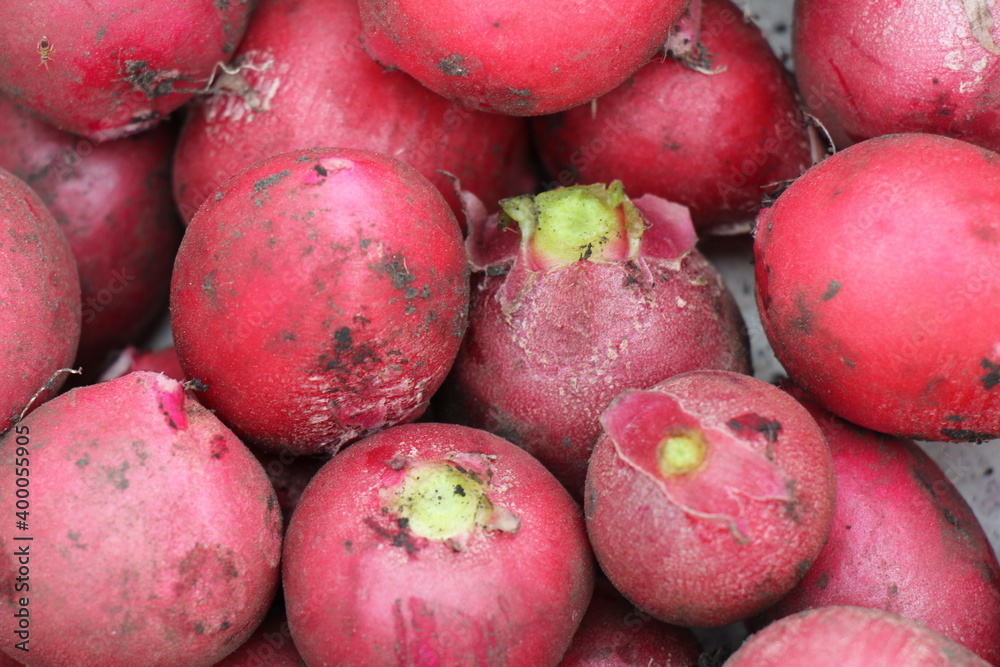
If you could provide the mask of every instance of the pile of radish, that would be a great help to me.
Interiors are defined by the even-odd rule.
[[[976,512],[919,442],[994,448],[1000,440],[1000,152],[1000,31],[991,0],[790,0],[792,59],[781,60],[747,9],[731,0],[568,0],[558,3],[391,0],[185,0],[162,7],[130,0],[59,7],[0,0],[0,608],[0,664],[54,667],[282,666],[685,667],[1000,665],[1000,562]],[[734,293],[721,268],[734,249],[748,292]],[[780,361],[779,376],[759,364],[750,344]]]

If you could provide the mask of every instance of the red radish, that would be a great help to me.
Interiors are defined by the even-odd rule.
[[[85,139],[55,129],[0,96],[0,168],[7,169],[30,185],[40,196],[66,234],[78,265],[82,295],[82,328],[77,361],[92,378],[106,362],[108,354],[144,336],[166,309],[171,268],[182,231],[172,207],[169,172],[175,132],[166,126],[133,137],[96,145]]]
[[[18,0],[0,0],[0,16],[5,17],[0,41],[0,90],[56,127],[101,142],[149,129],[208,85],[218,68],[230,58],[244,31],[252,5],[252,0],[222,0],[211,3],[198,0],[181,0],[165,4],[126,0],[98,3],[64,3],[55,8]]]
[[[576,0],[559,3],[538,3],[522,0],[493,5],[452,0],[430,3],[419,0],[360,0],[366,50],[381,64],[405,71],[437,93],[476,109],[521,116],[554,113],[589,101],[611,91],[647,62],[664,43],[672,24],[680,17],[689,0],[603,0],[598,3]]]
[[[208,386],[199,396],[238,434],[262,448],[308,454],[335,451],[342,445],[391,425],[417,419],[451,367],[465,329],[468,300],[468,272],[459,226],[441,194],[413,168],[378,153],[349,149],[319,148],[285,153],[259,162],[228,180],[198,212],[184,236],[173,272],[171,306],[174,341],[185,375]]]
[[[560,484],[530,455],[498,437],[482,431],[454,425],[415,424],[386,429],[342,451],[313,478],[291,520],[283,553],[283,580],[288,617],[293,638],[306,664],[338,667],[396,665],[555,666],[560,660],[581,620],[592,593],[594,569],[580,511]]]
[[[764,610],[795,585],[818,555],[828,535],[834,511],[835,486],[830,452],[814,419],[793,398],[772,385],[752,377],[729,372],[703,370],[677,375],[646,390],[629,390],[617,398],[601,417],[605,430],[594,451],[587,476],[586,515],[588,533],[601,567],[618,590],[644,611],[668,623],[692,627],[716,627],[734,623]]]
[[[849,421],[884,433],[927,440],[980,441],[1000,436],[1000,226],[1000,155],[958,140],[926,134],[902,134],[872,139],[851,147],[818,164],[793,184],[759,215],[755,245],[756,290],[764,332],[791,378],[828,410]]]
[[[810,165],[810,148],[807,131],[789,76],[758,28],[744,18],[743,10],[728,0],[705,0],[700,31],[701,57],[708,60],[700,70],[670,58],[655,58],[619,87],[601,98],[592,106],[583,106],[555,115],[533,119],[540,155],[551,176],[562,186],[620,179],[634,196],[650,193],[690,207],[695,227],[701,232],[745,222],[757,210],[769,186],[798,176]]]
[[[525,448],[550,469],[571,492],[581,498],[589,456],[601,432],[599,414],[616,395],[628,387],[646,387],[680,372],[706,367],[749,373],[746,334],[737,307],[717,272],[694,247],[697,239],[686,208],[649,196],[630,202],[619,181],[608,185],[578,186],[502,201],[504,221],[522,231],[496,231],[497,219],[480,217],[470,222],[469,251],[477,272],[470,310],[470,327],[450,377],[436,403],[443,418],[494,432]]]
[[[1000,566],[985,533],[967,503],[933,460],[911,441],[890,438],[842,421],[805,398],[796,387],[786,387],[816,418],[831,449],[837,481],[837,505],[829,539],[803,580],[784,598],[762,616],[765,622],[806,609],[835,605],[851,605],[883,609],[920,622],[958,642],[993,664],[1000,664]]]
[[[178,381],[185,381],[185,376],[175,349],[171,346],[158,350],[144,352],[129,345],[105,371],[99,381],[106,381],[117,378],[135,371],[147,371],[163,373],[167,376]]]
[[[68,367],[74,361],[80,336],[81,317],[80,286],[75,260],[64,233],[38,196],[23,182],[0,167],[0,253],[4,258],[0,265],[0,434],[6,432],[27,409],[35,407],[52,396],[65,381],[66,375],[57,371]]]
[[[988,663],[955,642],[919,623],[882,610],[845,606],[834,606],[806,611],[777,621],[751,637],[724,663],[723,667],[794,667],[805,664],[816,667],[990,667]]]
[[[679,667],[698,667],[701,648],[696,638],[689,630],[659,622],[631,605],[607,583],[599,579],[590,604],[570,647],[558,667],[630,667],[634,666]]]
[[[250,636],[264,617],[278,586],[282,520],[267,478],[254,457],[218,419],[187,395],[180,383],[158,374],[140,372],[109,382],[78,388],[51,400],[26,417],[0,440],[0,510],[19,523],[17,532],[0,536],[0,630],[6,638],[0,649],[33,665],[96,665],[118,667],[185,665],[192,667],[213,665]]]
[[[218,77],[212,95],[198,98],[188,115],[175,162],[175,193],[183,218],[188,221],[208,196],[231,175],[258,160],[281,152],[314,146],[356,147],[384,153],[415,167],[441,190],[456,212],[460,211],[451,181],[439,169],[455,175],[464,187],[490,202],[529,190],[534,185],[528,154],[528,127],[522,120],[475,112],[442,99],[402,72],[386,72],[366,55],[360,42],[361,24],[356,0],[261,0],[234,61],[244,69]]]
[[[901,4],[892,0],[798,0],[795,4],[793,51],[797,80],[810,111],[820,119],[838,147],[890,133],[925,132],[951,136],[1000,151],[1000,109],[995,102],[1000,92],[1000,31],[993,17],[997,9],[990,0],[921,0]]]

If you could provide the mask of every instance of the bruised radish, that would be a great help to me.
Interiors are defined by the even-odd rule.
[[[213,665],[251,635],[269,608],[278,584],[282,522],[272,490],[261,467],[246,448],[216,417],[186,394],[181,384],[158,374],[139,372],[111,381],[72,390],[41,406],[8,432],[0,444],[0,510],[22,522],[17,532],[0,536],[0,629],[6,638],[0,649],[33,665],[97,665],[119,667],[184,665],[192,667]],[[17,648],[23,640],[27,653]]]
[[[593,560],[578,507],[550,473],[524,451],[489,433],[456,425],[415,424],[386,429],[338,453],[313,479],[291,521],[283,554],[283,580],[290,630],[305,662],[310,665],[375,667],[416,664],[495,667],[519,665],[538,667],[557,665],[580,622],[593,590]]]
[[[540,3],[518,0],[490,6],[453,0],[428,3],[421,0],[360,0],[365,46],[371,56],[383,65],[404,70],[433,91],[476,109],[521,116],[552,113],[582,104],[609,92],[647,62],[665,42],[671,27],[681,14],[689,0],[605,0],[599,3],[576,0],[558,3]]]
[[[945,635],[994,664],[1000,664],[1000,566],[985,533],[966,502],[938,466],[912,441],[893,439],[840,420],[807,399],[794,386],[787,389],[815,416],[831,449],[837,483],[837,505],[829,539],[803,580],[781,601],[762,615],[765,622],[806,609],[835,605],[852,605],[883,609],[917,621]]]
[[[50,398],[66,380],[66,374],[58,372],[73,363],[80,337],[81,319],[80,286],[76,263],[64,233],[38,196],[24,182],[0,168],[0,276],[0,435],[8,430],[25,411]]]
[[[494,432],[525,448],[547,466],[574,495],[581,496],[589,455],[601,431],[598,415],[617,394],[628,387],[646,387],[680,372],[703,368],[749,372],[746,335],[737,307],[717,272],[694,247],[697,239],[686,208],[651,196],[629,201],[619,181],[608,185],[577,186],[503,201],[502,222],[521,231],[496,231],[497,219],[481,217],[470,222],[469,253],[478,268],[470,311],[470,327],[449,380],[435,403],[446,421],[455,421]]]
[[[701,648],[696,638],[689,630],[659,622],[630,604],[604,580],[599,580],[590,604],[570,647],[558,667],[634,667],[650,666],[663,667],[698,667]]]
[[[781,390],[755,378],[729,372],[703,370],[678,375],[649,389],[626,391],[600,416],[605,432],[595,448],[587,476],[586,513],[588,532],[601,567],[618,590],[638,606],[660,620],[682,626],[717,627],[743,620],[771,605],[803,576],[821,550],[829,532],[834,509],[835,486],[830,452],[815,421],[803,407]]]
[[[1000,435],[1000,155],[958,140],[926,134],[902,134],[867,140],[824,160],[791,185],[758,218],[755,245],[756,293],[764,331],[789,376],[828,410],[853,423],[888,434],[927,440],[984,441]]]
[[[0,0],[0,16],[5,17],[0,37],[0,90],[56,127],[100,142],[147,130],[205,88],[218,68],[230,58],[246,27],[253,0],[179,0],[168,3],[148,3],[135,0],[114,0],[99,3],[73,2],[50,6],[18,0]]]
[[[452,183],[442,171],[455,175],[465,187],[492,204],[502,197],[519,194],[533,187],[533,178],[528,155],[528,127],[523,120],[476,112],[441,98],[403,72],[386,72],[366,55],[360,42],[361,24],[356,0],[261,0],[233,63],[240,71],[217,77],[211,95],[199,98],[190,109],[178,148],[175,166],[175,193],[182,216],[188,221],[208,196],[231,175],[267,156],[312,146],[336,146],[375,150],[412,165],[440,189],[458,213],[460,209]]]
[[[266,449],[304,455],[334,451],[342,445],[386,427],[418,418],[452,365],[467,323],[468,271],[458,223],[441,194],[410,166],[371,151],[318,148],[282,154],[259,162],[228,180],[201,208],[185,234],[173,269],[171,304],[174,343],[186,376],[207,386],[199,395],[237,434]]]
[[[998,7],[989,0],[923,0],[901,3],[890,0],[796,0],[793,41],[796,76],[809,110],[820,119],[840,149],[858,141],[891,133],[922,132],[946,135],[1000,151],[1000,109],[996,101],[1000,91],[1000,30],[994,17]]]
[[[78,266],[82,295],[82,328],[77,360],[90,379],[96,378],[110,354],[141,338],[166,310],[170,273],[181,232],[171,200],[169,169],[175,134],[174,129],[164,126],[136,136],[96,145],[85,139],[57,130],[0,96],[0,165],[25,181],[42,199],[66,234]]]
[[[790,78],[757,27],[746,20],[743,10],[728,0],[705,0],[701,14],[699,58],[704,62],[696,69],[686,61],[657,57],[613,91],[601,97],[593,106],[585,105],[554,115],[533,119],[540,154],[551,176],[563,187],[578,182],[606,182],[619,178],[632,195],[653,194],[688,206],[698,231],[723,228],[752,219],[769,187],[800,175],[810,165],[810,147],[806,128]]]
[[[806,611],[777,621],[751,637],[724,663],[723,667],[791,667],[805,664],[816,667],[990,667],[988,663],[955,642],[919,623],[886,611],[850,606],[833,606]]]

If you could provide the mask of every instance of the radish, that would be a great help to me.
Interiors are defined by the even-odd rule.
[[[460,210],[451,180],[441,170],[454,174],[464,186],[489,202],[528,191],[533,185],[526,121],[476,112],[442,99],[402,72],[385,72],[364,53],[360,40],[361,26],[356,0],[260,0],[231,70],[218,77],[210,95],[200,97],[190,109],[178,148],[174,179],[176,197],[182,216],[188,221],[208,196],[231,175],[258,160],[282,152],[315,146],[355,147],[384,153],[415,167],[441,190],[458,214]]]
[[[594,595],[578,630],[558,667],[625,667],[638,666],[675,667],[698,667],[701,648],[693,633],[689,630],[659,622],[630,604],[604,580],[598,580]]]
[[[281,154],[258,162],[226,182],[197,213],[184,237],[173,270],[171,304],[174,341],[185,375],[205,385],[198,395],[240,436],[262,448],[299,454],[334,453],[340,446],[388,426],[418,418],[452,365],[465,329],[468,300],[468,272],[459,225],[441,194],[413,168],[378,153],[349,149],[319,148]]]
[[[995,102],[1000,90],[1000,31],[994,19],[996,6],[988,0],[922,0],[900,3],[889,0],[799,0],[795,3],[793,49],[797,80],[810,111],[820,119],[838,147],[890,133],[927,132],[959,138],[994,150],[1000,150],[1000,110]]]
[[[0,508],[19,528],[0,537],[0,630],[7,639],[0,646],[3,651],[32,665],[100,665],[118,667],[185,665],[192,667],[213,665],[251,635],[269,608],[278,584],[282,518],[264,471],[239,440],[175,381],[158,374],[139,372],[108,382],[75,389],[43,405],[10,430],[0,442]]]
[[[751,637],[724,663],[723,667],[791,667],[805,664],[816,667],[990,667],[988,663],[960,645],[919,623],[885,611],[849,606],[833,606],[806,611],[777,621]]]
[[[476,109],[521,116],[553,113],[587,102],[612,90],[645,64],[666,41],[671,26],[681,15],[689,0],[603,0],[597,3],[575,0],[559,3],[536,3],[525,0],[489,5],[452,0],[430,3],[419,0],[360,0],[365,48],[382,65],[403,70],[434,91]]]
[[[165,312],[169,293],[169,277],[181,233],[171,199],[169,170],[176,132],[166,125],[136,136],[96,145],[86,139],[57,130],[0,96],[0,165],[29,184],[40,196],[66,234],[77,263],[82,293],[82,330],[76,362],[92,381],[116,351],[148,334],[151,327]]]
[[[0,265],[0,435],[11,428],[25,412],[52,397],[67,378],[61,371],[72,363],[79,343],[81,323],[80,285],[75,260],[64,233],[38,196],[24,182],[0,167],[0,253],[4,258]]]
[[[1000,435],[1000,155],[958,140],[927,134],[900,134],[867,140],[826,159],[793,183],[758,218],[755,245],[756,291],[764,332],[791,378],[828,410],[849,421],[887,434],[927,440],[984,441]]]
[[[806,609],[834,605],[852,605],[882,609],[916,620],[961,644],[995,665],[1000,663],[1000,567],[988,539],[970,507],[934,461],[912,441],[893,439],[855,426],[837,418],[805,398],[794,386],[785,388],[810,411],[822,429],[832,453],[837,483],[837,506],[830,537],[804,579],[762,617],[765,622]],[[913,545],[914,536],[920,540],[919,548]]]
[[[99,3],[64,3],[57,8],[19,0],[0,0],[0,15],[5,18],[0,40],[0,91],[57,127],[95,141],[106,141],[149,129],[206,87],[240,42],[253,3],[249,0],[222,0],[215,2],[180,0],[168,4],[123,0]]]
[[[325,465],[309,484],[288,528],[283,555],[283,582],[291,634],[306,664],[342,667],[396,665],[556,666],[580,622],[593,590],[593,561],[579,509],[558,482],[530,455],[493,434],[457,425],[414,424],[389,428],[347,448]]]
[[[631,202],[619,182],[609,185],[576,186],[502,201],[504,224],[520,231],[496,231],[497,219],[480,216],[470,222],[469,253],[477,272],[470,310],[470,326],[451,375],[436,403],[443,419],[492,431],[525,448],[550,469],[580,499],[590,453],[601,432],[598,415],[617,394],[628,387],[647,387],[674,374],[705,367],[749,373],[746,334],[738,309],[717,272],[694,247],[697,239],[686,209],[650,195]]]
[[[647,613],[665,622],[690,627],[716,627],[738,622],[764,610],[796,584],[820,552],[830,530],[834,509],[835,485],[830,452],[815,421],[803,407],[780,389],[752,377],[724,371],[700,370],[677,375],[646,390],[630,390],[622,393],[600,417],[605,432],[596,446],[588,469],[585,511],[588,533],[601,567],[618,590]]]
[[[559,114],[532,119],[539,151],[550,175],[561,185],[621,180],[632,195],[654,194],[689,207],[695,226],[701,232],[724,229],[751,219],[767,191],[781,181],[799,176],[810,164],[810,146],[806,126],[797,103],[791,79],[758,28],[744,17],[743,10],[728,0],[705,0],[701,13],[699,55],[705,62],[696,70],[686,62],[667,57],[654,59],[613,91],[601,97],[593,106],[581,106]]]

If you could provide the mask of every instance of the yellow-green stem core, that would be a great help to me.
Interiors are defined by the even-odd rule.
[[[672,432],[661,440],[657,451],[658,466],[660,473],[666,477],[670,477],[682,475],[692,472],[700,467],[704,461],[707,451],[707,445],[703,435],[700,431],[689,429],[679,429]]]
[[[492,505],[485,495],[485,487],[474,474],[467,473],[448,463],[436,462],[412,468],[408,471],[402,486],[389,509],[401,518],[407,520],[409,530],[419,537],[438,540],[447,540],[469,533],[477,525],[486,525],[493,510]]]
[[[536,196],[538,219],[535,234],[535,244],[538,249],[561,262],[570,262],[586,259],[603,248],[610,240],[618,238],[620,226],[617,208],[619,201],[613,203],[594,196],[586,190],[567,188],[546,192]]]
[[[501,200],[500,205],[507,217],[517,222],[525,240],[529,242],[533,250],[557,265],[563,266],[585,259],[596,261],[621,259],[617,257],[605,257],[605,249],[627,236],[629,247],[641,237],[644,226],[643,219],[626,195],[620,181],[614,181],[609,185],[597,184],[556,189],[536,195],[527,195]]]

